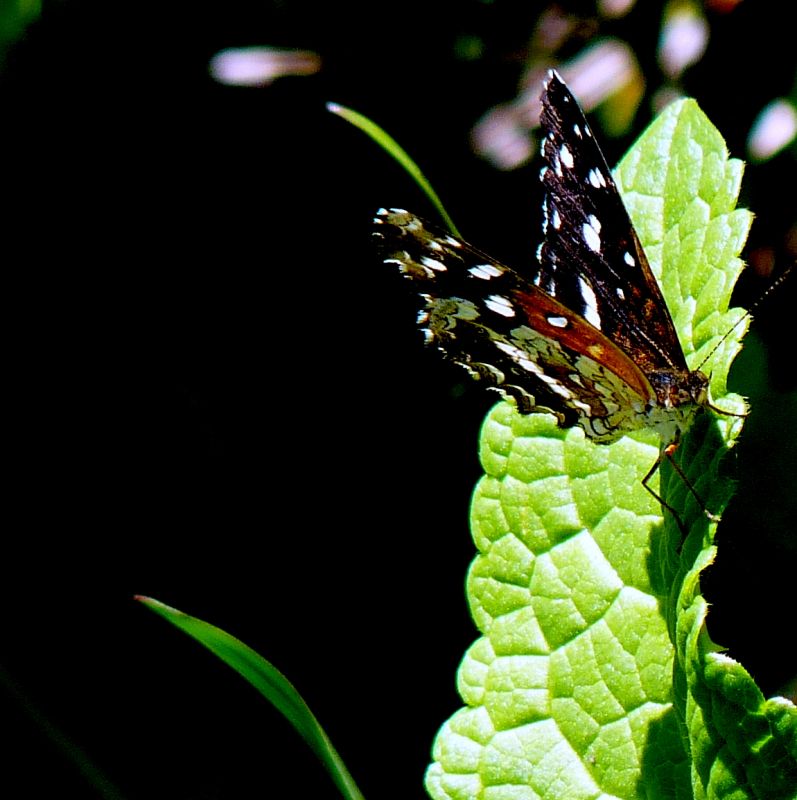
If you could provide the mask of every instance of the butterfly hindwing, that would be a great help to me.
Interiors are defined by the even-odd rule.
[[[385,263],[396,264],[418,292],[425,304],[418,318],[429,344],[436,344],[448,358],[465,367],[473,376],[515,398],[522,413],[539,408],[554,412],[562,426],[579,424],[596,440],[613,440],[624,423],[625,408],[640,411],[653,395],[640,370],[601,333],[591,328],[582,317],[533,285],[529,280],[464,242],[450,236],[402,209],[381,210],[378,214],[376,234]]]

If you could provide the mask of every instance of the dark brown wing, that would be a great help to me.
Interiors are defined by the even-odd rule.
[[[554,412],[562,426],[578,424],[596,441],[608,442],[644,424],[644,412],[655,395],[648,380],[632,359],[603,334],[570,309],[509,268],[497,262],[466,243],[445,234],[402,209],[381,210],[377,215],[375,232],[384,262],[397,265],[426,303],[418,318],[429,343],[436,344],[445,355],[470,371],[476,377],[515,398],[522,413],[540,408]]]
[[[539,262],[532,279],[536,285],[584,318],[630,356],[645,374],[662,370],[680,372],[687,371],[685,358],[666,305],[603,155],[577,102],[556,73],[551,71],[543,91],[541,123],[543,131],[542,151],[546,162],[540,176],[546,191],[544,241],[538,252]]]

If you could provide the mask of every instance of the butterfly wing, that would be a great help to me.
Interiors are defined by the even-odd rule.
[[[397,265],[426,303],[418,317],[427,339],[473,375],[514,398],[524,414],[538,407],[554,413],[562,427],[579,424],[592,439],[606,444],[639,425],[636,421],[655,396],[649,382],[631,359],[577,313],[541,290],[527,279],[464,242],[445,234],[406,211],[381,209],[377,216],[375,232],[384,262]]]
[[[544,240],[538,251],[539,264],[532,275],[534,283],[585,319],[625,352],[632,353],[634,361],[646,375],[659,371],[682,373],[688,370],[685,358],[666,305],[604,157],[576,100],[556,73],[551,70],[542,95],[542,152],[547,165],[540,172],[545,191]]]

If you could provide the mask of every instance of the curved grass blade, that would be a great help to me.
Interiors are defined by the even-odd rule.
[[[139,596],[138,600],[202,644],[241,675],[284,715],[320,759],[344,797],[354,800],[363,800],[363,796],[319,723],[295,688],[281,672],[251,648],[223,630],[153,599]]]
[[[380,127],[363,115],[353,110],[335,103],[329,102],[326,107],[331,112],[341,117],[362,131],[385,150],[390,155],[409,173],[440,214],[446,225],[453,235],[461,238],[461,235],[443,206],[442,202],[423,173],[403,148],[388,134]]]

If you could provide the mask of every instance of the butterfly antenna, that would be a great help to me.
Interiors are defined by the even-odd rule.
[[[786,267],[785,271],[766,289],[752,305],[722,337],[698,366],[697,371],[701,370],[733,332],[744,320],[751,316],[755,309],[759,307],[765,299],[785,281],[795,267],[795,262]]]

